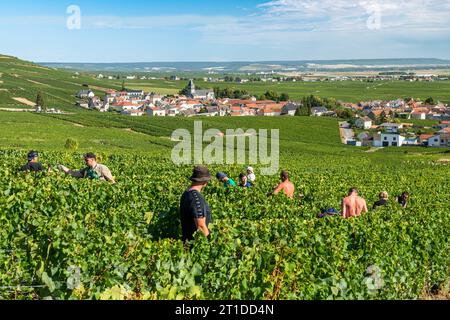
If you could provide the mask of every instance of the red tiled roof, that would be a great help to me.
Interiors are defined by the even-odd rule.
[[[429,134],[423,134],[419,136],[419,138],[421,141],[426,140],[427,140],[435,135]]]

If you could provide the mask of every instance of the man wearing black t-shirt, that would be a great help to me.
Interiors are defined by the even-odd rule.
[[[213,222],[210,208],[201,193],[202,189],[206,186],[211,179],[211,176],[207,168],[203,166],[194,167],[193,175],[190,179],[192,182],[191,186],[183,194],[180,201],[180,215],[183,235],[182,236],[183,241],[188,241],[193,240],[193,236],[196,231],[200,230],[205,236],[209,236],[210,232],[208,228],[209,224]]]
[[[39,162],[38,161],[39,154],[35,151],[30,151],[28,154],[28,163],[24,165],[21,167],[21,171],[28,172],[40,172],[44,171],[42,164]]]

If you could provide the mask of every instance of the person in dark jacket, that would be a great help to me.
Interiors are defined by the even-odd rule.
[[[21,171],[26,172],[43,172],[44,170],[42,165],[39,161],[39,155],[37,151],[30,151],[27,156],[28,161],[29,162],[21,167]]]
[[[194,234],[196,231],[200,231],[207,237],[210,235],[209,224],[213,222],[210,207],[204,198],[201,193],[202,189],[207,186],[208,182],[211,180],[211,176],[207,167],[203,166],[196,166],[193,171],[193,175],[190,177],[191,185],[183,194],[180,201],[180,214],[182,229],[182,241],[189,241],[194,239]]]
[[[407,207],[407,203],[409,198],[409,194],[408,192],[404,192],[401,196],[398,197],[398,203],[403,207],[401,208],[405,208]]]

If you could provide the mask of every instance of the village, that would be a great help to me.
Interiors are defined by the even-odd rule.
[[[432,98],[422,101],[409,98],[386,101],[381,100],[356,103],[349,103],[338,101],[339,108],[347,110],[348,120],[340,123],[341,137],[344,144],[356,146],[389,147],[415,146],[446,147],[450,146],[450,106],[439,102],[434,102]],[[155,117],[173,117],[177,116],[190,117],[200,116],[219,117],[229,116],[233,117],[250,116],[293,116],[300,115],[297,110],[302,107],[302,102],[265,100],[259,100],[252,95],[244,99],[216,98],[213,89],[200,90],[196,89],[194,81],[189,79],[185,95],[164,96],[156,93],[146,93],[142,90],[108,90],[103,99],[98,98],[92,90],[83,90],[77,93],[77,98],[82,99],[76,104],[83,108],[105,112],[114,112],[125,116],[140,117],[144,116]],[[337,111],[323,106],[315,106],[309,109],[308,116],[321,116],[338,117]],[[401,120],[433,120],[441,124],[430,127],[405,123]]]
[[[294,116],[300,104],[292,102],[279,102],[271,100],[258,100],[256,97],[250,96],[245,99],[234,99],[228,98],[216,99],[214,91],[210,89],[204,90],[197,90],[193,80],[190,80],[187,87],[187,95],[164,96],[154,93],[146,93],[142,90],[126,90],[122,91],[108,90],[103,100],[96,96],[92,90],[82,90],[75,96],[83,101],[78,101],[77,105],[83,108],[97,110],[101,112],[116,112],[128,116],[156,116],[160,117],[171,116],[183,116],[187,117],[200,116],[276,116],[287,115]],[[318,116],[325,115],[335,116],[334,112],[329,112],[326,108],[321,107],[312,109],[313,114]]]

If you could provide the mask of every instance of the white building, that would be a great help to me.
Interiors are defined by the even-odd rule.
[[[153,107],[148,109],[147,110],[147,115],[150,116],[154,116],[165,117],[166,115],[166,110],[161,108]]]
[[[91,90],[82,90],[77,93],[76,97],[82,99],[92,98],[95,97],[95,93]]]
[[[385,129],[386,133],[398,133],[398,131],[404,127],[403,124],[391,123],[384,123],[379,126],[384,129]]]
[[[133,116],[141,116],[145,113],[143,111],[139,110],[125,110],[121,112],[122,115]]]
[[[448,128],[439,131],[439,133],[428,139],[428,146],[433,147],[450,147],[450,129]]]
[[[400,147],[403,145],[406,138],[397,133],[381,133],[380,138],[382,140],[374,140],[374,147]]]
[[[372,121],[371,119],[367,117],[362,117],[364,118],[359,118],[355,121],[355,125],[359,128],[366,130],[370,129],[372,126]]]

